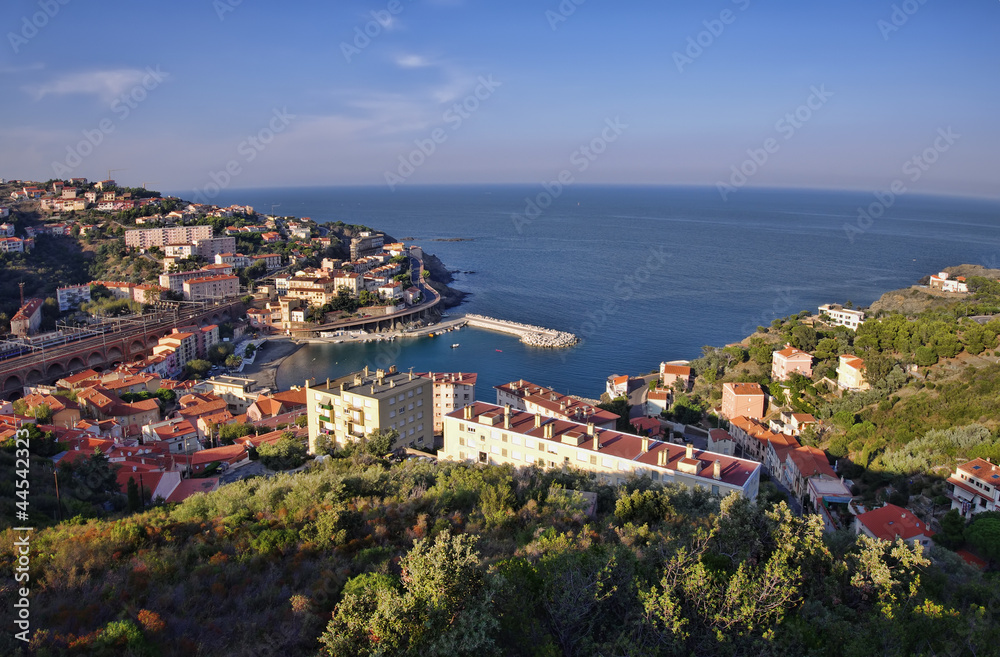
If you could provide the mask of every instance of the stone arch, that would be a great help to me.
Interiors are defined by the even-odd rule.
[[[25,378],[25,385],[32,385],[39,382],[44,378],[44,374],[41,370],[37,369],[30,369]]]
[[[105,358],[103,354],[99,351],[95,351],[90,353],[87,359],[87,366],[92,368],[99,365],[103,363]]]
[[[65,366],[60,362],[56,362],[49,365],[46,370],[46,378],[53,379],[57,377],[60,377],[66,373]]]
[[[81,356],[76,356],[71,359],[67,365],[67,371],[75,371],[84,369],[88,365]]]
[[[218,313],[214,313],[216,314],[213,314],[211,319],[211,323],[216,324],[218,324],[222,322],[221,317]]]
[[[119,360],[122,358],[123,354],[122,350],[116,346],[111,346],[107,351],[107,360],[111,361],[114,360]]]
[[[10,374],[5,380],[3,386],[3,390],[8,393],[12,393],[15,391],[21,392],[20,391],[24,384],[22,378],[17,374]]]
[[[129,353],[132,354],[138,353],[144,351],[146,345],[142,338],[139,338],[132,341],[129,346]]]

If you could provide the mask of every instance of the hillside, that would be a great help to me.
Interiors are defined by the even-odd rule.
[[[410,461],[392,466],[365,456],[332,459],[298,475],[242,481],[172,506],[117,520],[70,521],[32,535],[31,592],[32,651],[39,655],[228,655],[553,655],[828,655],[999,654],[994,635],[1000,592],[994,578],[984,580],[947,551],[936,552],[937,566],[907,549],[846,534],[824,535],[818,517],[794,518],[784,505],[752,505],[735,496],[723,501],[681,488],[662,488],[643,479],[621,488],[605,487],[579,473]],[[3,604],[13,605],[14,533],[6,531],[0,551]],[[26,647],[6,633],[0,639],[4,655],[27,655]],[[598,500],[595,516],[585,514],[586,503],[569,489],[594,491]]]

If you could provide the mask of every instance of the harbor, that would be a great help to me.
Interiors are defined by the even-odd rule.
[[[372,342],[393,341],[398,338],[437,337],[466,326],[500,332],[518,337],[523,344],[533,347],[546,348],[566,348],[577,344],[579,340],[574,334],[527,324],[493,318],[475,314],[466,314],[453,317],[445,317],[439,322],[422,327],[396,331],[372,332],[354,330],[323,334],[319,337],[299,340],[306,343],[323,343]],[[455,347],[461,346],[456,342]]]

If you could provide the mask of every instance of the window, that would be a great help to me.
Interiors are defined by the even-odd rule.
[[[492,430],[491,429],[490,434],[491,439],[495,440],[499,440],[500,438],[500,432],[496,430]]]
[[[465,427],[464,423],[459,423],[458,427],[459,431],[465,431]]]
[[[322,394],[318,393],[314,393],[314,396],[315,400],[320,401],[324,400]]]
[[[518,451],[513,451],[512,454],[512,458],[519,461],[522,460],[522,453]]]
[[[506,458],[508,455],[508,450],[504,448],[505,449],[501,449],[501,453],[502,457]]]
[[[418,386],[416,389],[416,394],[420,395],[422,392],[422,386]]]
[[[516,445],[520,445],[522,444],[522,440],[520,436],[519,435],[515,435],[511,437],[511,442]]]
[[[525,439],[525,447],[530,449],[534,449],[536,447],[536,443],[534,439],[526,438]]]
[[[613,468],[614,464],[613,459],[607,457],[603,457],[601,461],[601,465],[606,468]]]
[[[417,429],[416,427],[417,432],[422,432],[423,430],[423,426],[422,424],[418,424]]]
[[[712,494],[715,495],[719,495],[719,486],[717,485],[712,485],[711,490]]]
[[[405,395],[401,394],[398,397],[398,402],[404,402],[405,400]]]
[[[364,402],[364,407],[366,408],[370,408],[372,407],[372,403],[370,399],[366,399]]]
[[[458,442],[460,446],[464,446],[465,444],[465,440],[463,437],[459,437]]]
[[[422,419],[423,415],[422,411],[421,411],[417,413],[417,419]]]
[[[339,397],[335,397],[337,398],[334,398],[334,405],[338,405],[337,406],[341,405],[341,400]]]
[[[408,397],[412,397],[413,395],[413,390],[409,390],[407,394]]]
[[[588,456],[585,452],[581,451],[578,451],[577,456],[577,460],[581,461],[585,461],[584,462],[588,460]]]
[[[390,418],[394,418],[395,416],[395,411],[390,411],[389,416]]]
[[[416,404],[418,407],[422,406],[422,399],[418,399],[416,403]]]
[[[500,447],[496,445],[492,445],[490,449],[490,452],[494,454],[500,454]]]
[[[410,436],[414,435],[414,429],[411,428],[409,431],[408,435]]]

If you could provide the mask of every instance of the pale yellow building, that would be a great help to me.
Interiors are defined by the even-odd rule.
[[[386,370],[371,371],[366,367],[364,371],[354,373],[341,378],[306,386],[308,411],[309,451],[315,455],[317,437],[325,434],[333,443],[343,446],[349,442],[362,440],[377,429],[387,430],[396,429],[400,434],[395,446],[433,447],[433,425],[432,382],[411,373],[399,373],[394,366]]]
[[[604,482],[614,485],[622,484],[631,477],[647,477],[656,482],[682,484],[690,488],[697,486],[722,496],[735,492],[754,500],[758,493],[761,463],[660,441],[649,438],[597,428],[593,423],[585,424],[512,409],[506,406],[477,402],[444,417],[444,445],[437,458],[493,465],[536,466],[547,468],[575,468],[595,472]]]
[[[838,381],[838,385],[843,388],[850,390],[866,390],[870,388],[869,382],[864,378],[865,366],[864,360],[855,356],[845,354],[839,356],[839,364],[837,369]]]

